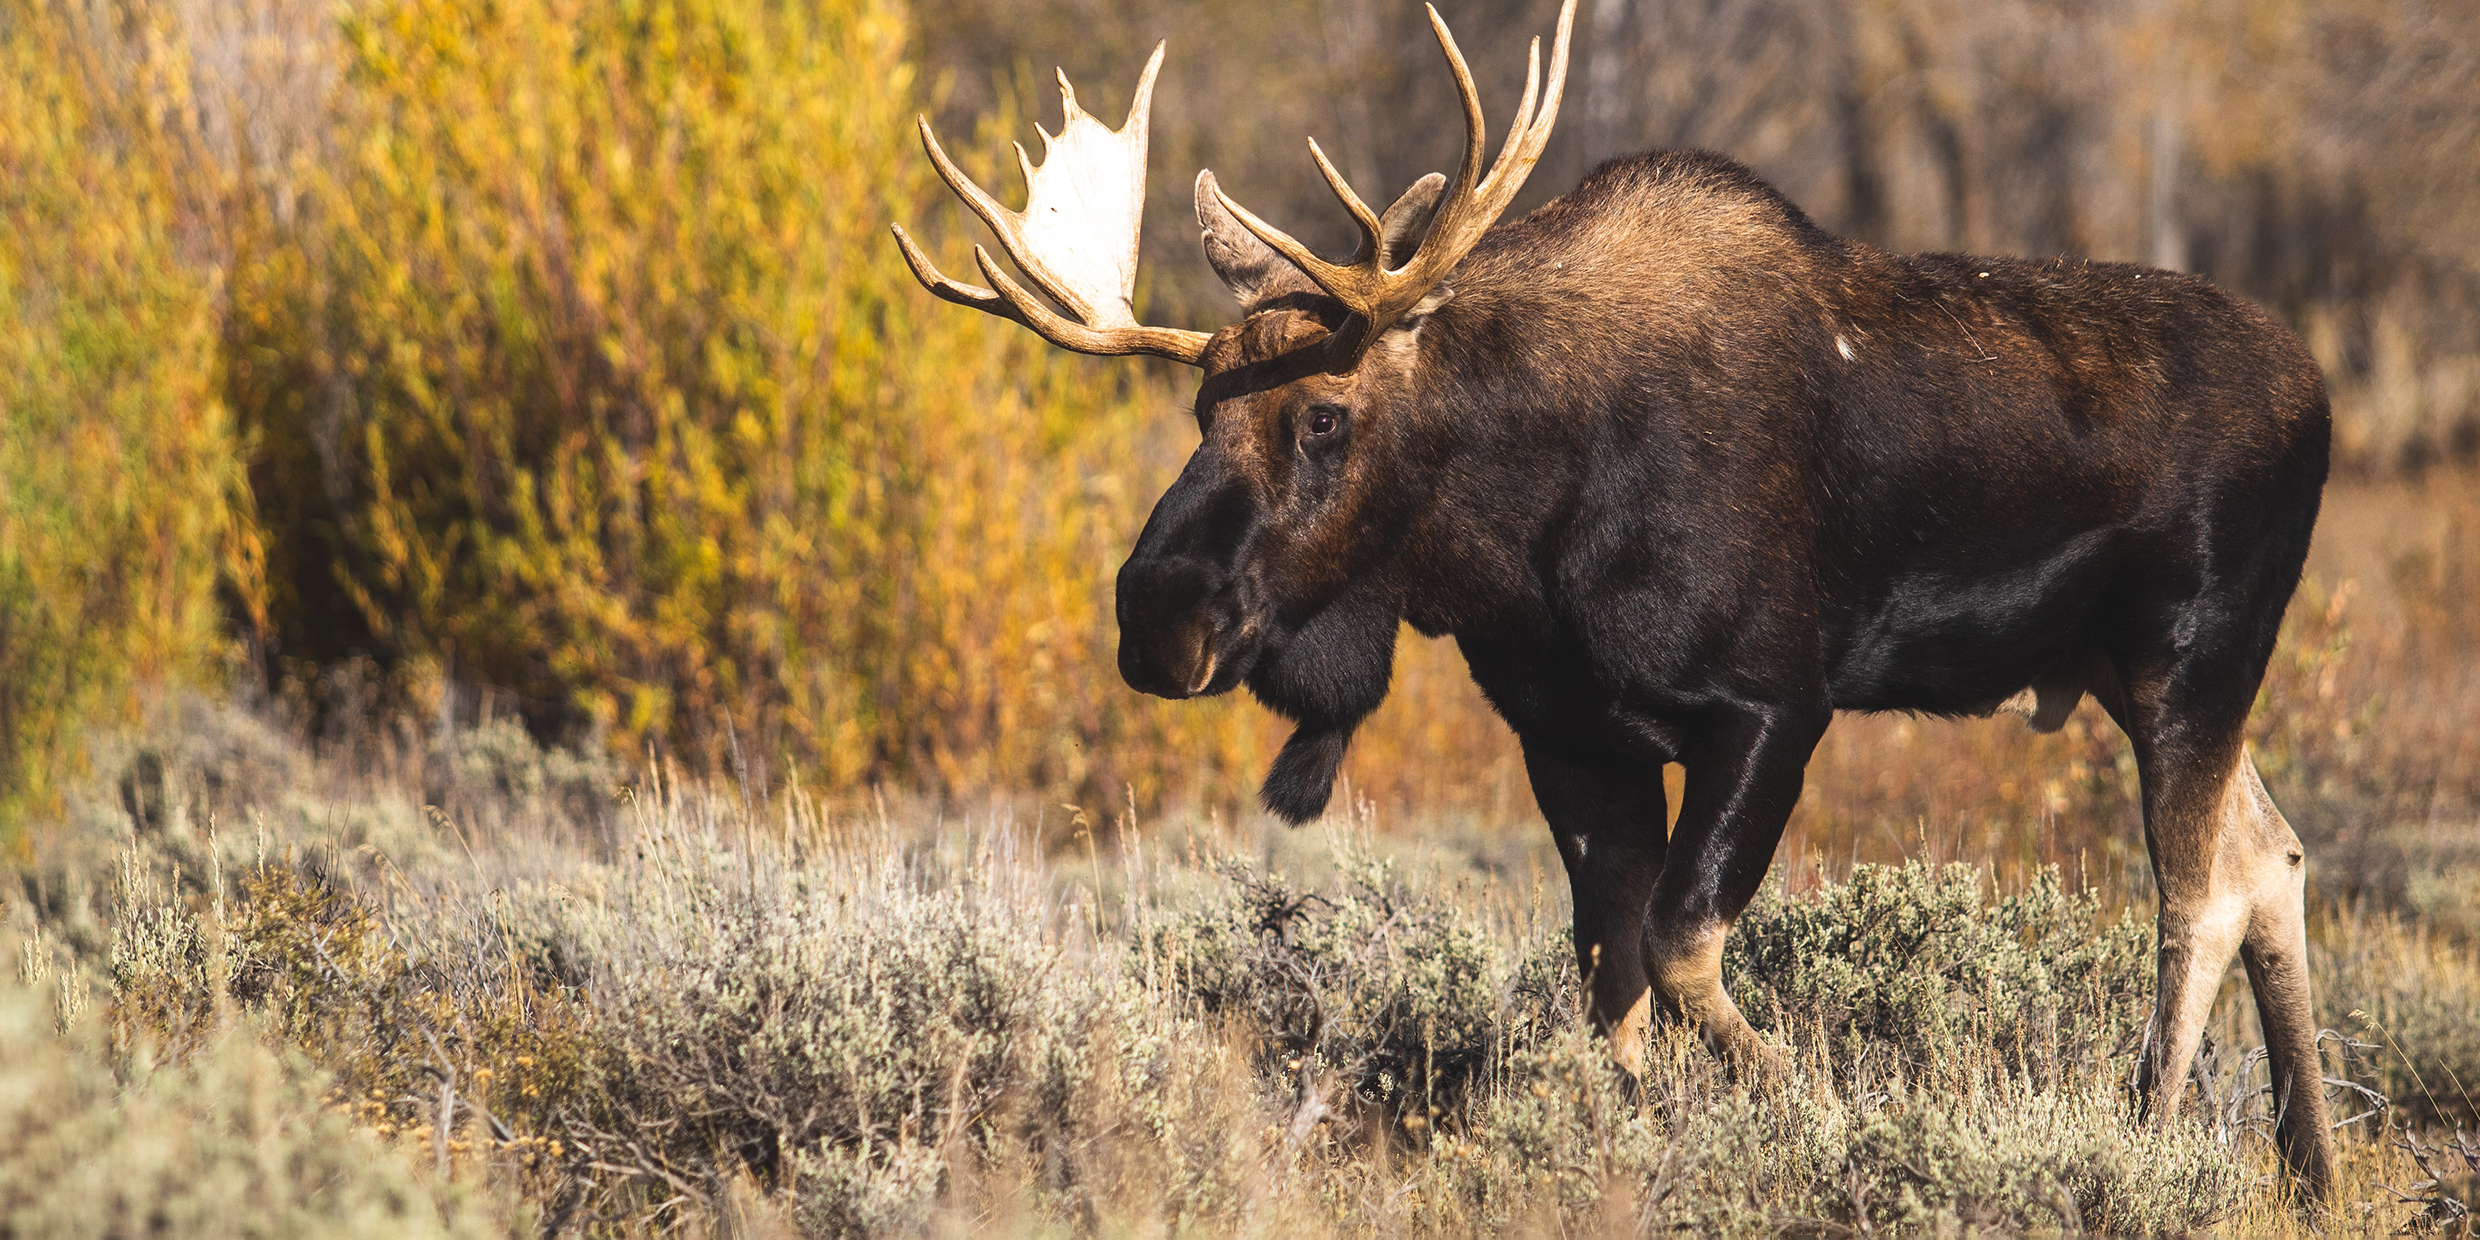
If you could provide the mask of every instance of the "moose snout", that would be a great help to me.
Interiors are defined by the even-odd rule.
[[[1238,628],[1236,613],[1218,597],[1226,593],[1211,568],[1193,563],[1130,560],[1119,576],[1116,608],[1120,631],[1117,665],[1127,685],[1142,692],[1171,699],[1183,699],[1213,693],[1234,683],[1232,640]]]
[[[1189,625],[1163,639],[1151,641],[1123,627],[1118,655],[1119,670],[1127,684],[1141,692],[1170,699],[1185,699],[1205,692],[1217,670],[1212,631],[1203,625]]]

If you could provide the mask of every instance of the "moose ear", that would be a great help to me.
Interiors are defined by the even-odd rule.
[[[1433,172],[1419,179],[1380,215],[1380,226],[1385,264],[1389,268],[1397,268],[1410,259],[1426,235],[1445,185],[1444,175]]]
[[[1320,290],[1301,270],[1248,230],[1223,206],[1216,193],[1216,181],[1211,171],[1201,171],[1196,181],[1195,200],[1205,253],[1214,270],[1244,309],[1292,292],[1315,293]]]
[[[1444,175],[1434,172],[1419,179],[1382,213],[1379,220],[1385,267],[1394,268],[1410,260],[1426,236],[1445,186]],[[1417,331],[1425,317],[1447,303],[1454,295],[1453,289],[1442,281],[1388,330],[1391,334]],[[1365,241],[1353,257],[1354,263],[1366,260]]]

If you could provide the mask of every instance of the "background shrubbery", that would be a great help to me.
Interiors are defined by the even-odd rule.
[[[898,216],[958,232],[914,144],[905,11],[888,3],[376,4],[335,11],[245,5],[252,21],[171,6],[24,3],[6,15],[9,232],[10,371],[1,741],[35,796],[94,707],[129,684],[199,676],[229,650],[321,712],[358,709],[320,693],[327,672],[375,657],[375,704],[456,717],[515,715],[539,731],[634,756],[653,750],[771,787],[794,774],[836,790],[881,780],[944,788],[1079,788],[1213,779],[1255,753],[1257,725],[1227,707],[1174,713],[1115,684],[1105,579],[1161,471],[1173,398],[1149,368],[1066,359],[1024,334],[922,298],[884,234]]]
[[[48,797],[87,728],[134,721],[138,688],[211,675],[226,640],[214,593],[220,567],[247,529],[234,431],[216,388],[216,273],[187,248],[170,167],[140,98],[95,88],[89,50],[49,11],[13,4],[0,12],[0,823]]]
[[[1168,402],[1142,370],[1089,366],[919,297],[884,234],[888,219],[920,215],[934,195],[908,126],[914,94],[901,8],[867,1],[805,6],[701,1],[682,5],[367,5],[342,21],[331,151],[306,177],[299,222],[269,236],[267,285],[294,314],[267,322],[251,353],[310,362],[314,393],[280,366],[244,401],[265,444],[259,485],[290,507],[270,583],[275,648],[315,665],[364,648],[451,714],[485,694],[539,728],[640,755],[650,746],[767,785],[794,771],[838,789],[872,778],[951,787],[1080,787],[1162,732],[1211,735],[1216,720],[1169,716],[1086,676],[1107,661],[1108,624],[1094,582],[1140,502],[1112,457]]]
[[[136,822],[110,783],[76,789],[7,912],[20,968],[0,1000],[5,1038],[54,1119],[0,1154],[0,1186],[85,1158],[124,1178],[89,1213],[156,1196],[178,1213],[246,1174],[308,1231],[389,1209],[457,1228],[636,1234],[673,1229],[873,1236],[948,1230],[1019,1232],[1772,1234],[2295,1231],[2274,1185],[2261,1057],[2210,1052],[2185,1123],[2157,1133],[2136,1123],[2124,1091],[2150,1001],[2150,933],[2107,892],[2072,892],[2048,871],[2009,891],[1962,867],[1867,867],[1806,894],[1772,888],[1732,935],[1724,970],[1738,1000],[1795,1066],[1782,1081],[1734,1083],[1691,1035],[1657,1029],[1642,1090],[1630,1097],[1583,1020],[1547,842],[1473,831],[1410,844],[1343,820],[1318,833],[1245,835],[1176,822],[1044,857],[1022,822],[945,820],[903,804],[847,817],[800,798],[754,810],[733,789],[636,779],[607,814],[548,830],[566,812],[523,772],[559,765],[505,737],[488,742],[500,778],[463,784],[464,811],[423,810],[420,779],[308,756],[271,776],[264,722],[202,708],[160,722],[126,760],[163,753],[167,813]],[[2383,1231],[2471,1196],[2459,1177],[2421,1189],[2406,1147],[2476,1118],[2446,1079],[2473,1070],[2480,960],[2395,916],[2327,909],[2314,922],[2322,1003],[2365,1044],[2330,1061],[2336,1077],[2389,1093],[2417,1075],[2433,1086],[2346,1129],[2339,1227]],[[238,1146],[141,1143],[160,1124],[232,1134]],[[2257,1040],[2243,1009],[2216,1022],[2217,1047]],[[215,770],[229,795],[215,825],[195,801]],[[111,1070],[135,1082],[122,1096],[77,1083]]]

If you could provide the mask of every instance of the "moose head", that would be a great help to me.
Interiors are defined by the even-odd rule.
[[[1424,407],[1422,331],[1457,292],[1451,274],[1513,200],[1547,144],[1566,78],[1574,0],[1560,14],[1546,86],[1536,38],[1510,135],[1485,169],[1485,118],[1470,68],[1435,8],[1428,15],[1461,96],[1468,136],[1456,176],[1426,175],[1381,212],[1371,210],[1312,139],[1310,155],[1363,236],[1351,258],[1331,263],[1229,198],[1209,170],[1197,175],[1195,201],[1208,260],[1242,307],[1242,320],[1213,334],[1138,324],[1133,307],[1152,89],[1164,55],[1159,44],[1139,80],[1126,123],[1116,132],[1082,109],[1061,73],[1064,123],[1038,166],[1017,146],[1028,191],[1024,210],[1009,210],[955,167],[924,118],[921,141],[942,178],[986,224],[1042,297],[1026,291],[979,245],[973,253],[988,288],[947,278],[899,225],[893,232],[916,277],[938,297],[1019,322],[1059,347],[1094,355],[1153,354],[1199,367],[1205,374],[1194,404],[1202,442],[1157,505],[1117,580],[1120,671],[1133,689],[1173,699],[1221,694],[1241,685],[1297,725],[1261,791],[1268,809],[1295,823],[1322,813],[1353,730],[1386,696],[1404,604],[1393,555],[1419,522],[1447,428]]]

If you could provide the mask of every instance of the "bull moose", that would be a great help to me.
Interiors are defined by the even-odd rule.
[[[2271,1052],[2279,1150],[2311,1201],[2328,1193],[2333,1157],[2306,970],[2302,845],[2262,786],[2242,733],[2310,540],[2328,467],[2329,409],[2318,368],[2296,339],[2262,311],[2192,276],[2120,263],[1889,253],[1829,234],[1739,164],[1709,153],[1661,151],[1608,161],[1530,215],[1498,222],[1547,143],[1569,63],[1570,0],[1543,80],[1538,38],[1509,138],[1485,170],[1484,114],[1467,64],[1434,8],[1429,17],[1461,95],[1468,140],[1454,177],[1425,176],[1382,212],[1371,210],[1315,145],[1309,153],[1362,234],[1354,256],[1331,262],[1234,202],[1206,171],[1194,196],[1207,258],[1244,313],[1213,334],[1138,324],[1132,305],[1156,48],[1117,132],[1082,110],[1062,73],[1064,123],[1038,167],[1018,148],[1028,202],[1011,211],[957,170],[923,119],[926,154],[1043,296],[1030,293],[976,246],[984,288],[946,278],[899,226],[894,234],[916,276],[936,296],[1014,320],[1070,351],[1167,357],[1200,368],[1197,450],[1153,511],[1117,580],[1120,673],[1132,688],[1176,700],[1247,688],[1297,726],[1262,786],[1267,808],[1296,823],[1321,813],[1353,730],[1387,695],[1399,625],[1455,639],[1479,688],[1513,730],[1572,884],[1575,946],[1594,1018],[1629,1072],[1655,1005],[1735,1064],[1763,1071],[1776,1060],[1724,990],[1723,938],[1766,874],[1813,750],[1837,710],[1980,716],[2012,709],[2049,731],[2090,693],[2132,741],[2159,901],[2157,1002],[2133,1081],[2152,1123],[2172,1120],[2215,993],[2234,952],[2244,960]],[[1667,828],[1664,763],[1687,772],[1676,824]]]

